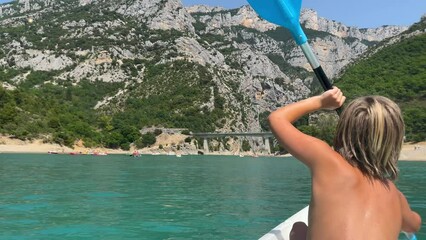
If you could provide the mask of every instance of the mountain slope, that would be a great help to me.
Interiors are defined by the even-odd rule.
[[[367,53],[366,57],[351,65],[337,81],[337,85],[343,89],[350,98],[367,95],[382,95],[390,98],[396,101],[401,107],[403,112],[406,125],[406,136],[408,140],[415,141],[424,141],[426,138],[426,17],[422,21],[414,25],[407,31],[401,35],[385,42],[381,45]]]
[[[231,10],[205,7],[184,8],[179,0],[65,0],[61,1],[41,0],[21,0],[10,4],[0,5],[0,80],[2,84],[0,106],[2,112],[0,132],[22,138],[43,137],[50,141],[71,145],[77,139],[83,139],[85,144],[127,148],[141,136],[138,132],[141,128],[155,126],[188,128],[193,131],[261,131],[265,125],[260,117],[284,104],[305,98],[315,92],[318,86],[303,54],[290,38],[287,31],[260,19],[249,6]],[[328,75],[332,77],[376,43],[401,32],[407,28],[390,26],[374,29],[359,29],[321,18],[312,10],[304,10],[302,14],[302,21],[312,45]]]

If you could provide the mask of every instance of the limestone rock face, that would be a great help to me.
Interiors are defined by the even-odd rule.
[[[377,28],[367,29],[362,29],[355,27],[349,27],[339,22],[329,20],[318,16],[317,12],[311,9],[304,9],[301,13],[300,21],[307,28],[319,31],[324,31],[341,38],[350,37],[356,38],[361,40],[374,41],[382,41],[382,40],[396,35],[408,29],[408,27],[394,26],[385,26]]]
[[[194,38],[182,37],[175,41],[178,51],[185,56],[191,61],[196,62],[201,65],[205,66],[208,64],[218,66],[222,66],[225,64],[224,60],[224,56],[218,51],[214,49],[210,51],[201,46]]]
[[[303,9],[301,12],[300,22],[305,27],[322,33],[317,36],[308,36],[309,40],[314,51],[317,55],[327,74],[332,78],[338,74],[346,65],[366,51],[370,45],[388,38],[397,35],[406,30],[409,27],[393,26],[387,26],[371,29],[362,29],[355,27],[349,27],[341,23],[319,17],[316,11],[309,9]],[[221,11],[217,12],[211,11],[204,15],[199,16],[197,20],[206,25],[205,32],[222,35],[227,35],[223,29],[240,26],[250,29],[265,33],[270,33],[277,30],[278,26],[261,19],[257,15],[250,6],[244,6],[239,9],[232,11]],[[257,34],[243,30],[238,34],[245,40],[250,40],[253,47],[264,54],[268,54],[275,53],[280,54],[282,48],[292,49],[286,52],[285,60],[295,67],[301,67],[311,72],[312,70],[309,65],[300,49],[290,41],[284,45],[268,38],[261,37]],[[201,7],[197,8],[193,6],[190,12],[197,12],[199,14],[207,11]],[[328,36],[323,35],[327,32]]]
[[[361,29],[357,27],[348,27],[342,23],[320,17],[317,12],[311,9],[302,9],[300,16],[300,23],[307,28],[314,30],[327,32],[338,37],[354,37],[362,40],[375,41],[382,41],[382,40],[396,35],[408,29],[406,26],[386,26],[370,29]],[[202,6],[193,6],[187,9],[192,13],[210,13],[200,20],[209,25],[210,28],[218,28],[241,25],[248,28],[252,28],[262,32],[276,29],[278,26],[261,19],[258,16],[250,6],[242,6],[234,15],[229,12],[220,11],[216,11],[210,8],[206,8]]]
[[[31,50],[29,49],[22,52],[22,54],[18,54],[13,56],[16,67],[21,68],[30,68],[37,71],[46,71],[61,70],[73,64],[73,60],[66,56],[55,56],[54,53],[48,51],[44,52],[36,50]]]
[[[154,70],[172,66],[177,62],[189,62],[197,66],[199,76],[208,76],[210,96],[193,108],[214,111],[217,97],[223,98],[224,114],[219,131],[262,131],[258,114],[268,113],[285,104],[305,98],[311,94],[314,78],[312,70],[302,52],[286,31],[275,25],[263,20],[248,6],[230,10],[202,5],[198,5],[185,8],[179,0],[19,0],[17,4],[0,4],[0,25],[5,31],[0,32],[0,67],[7,70],[11,69],[20,73],[8,81],[0,84],[8,89],[14,89],[32,73],[36,71],[55,72],[48,81],[59,85],[65,80],[77,85],[84,81],[124,84],[113,94],[104,97],[93,108],[97,110],[123,109],[128,98],[146,98],[150,96],[138,96],[137,88],[150,88],[154,93],[158,89],[173,91],[173,85],[162,86],[160,72],[155,72],[155,83],[150,82]],[[328,76],[333,79],[350,63],[366,52],[370,46],[402,33],[408,27],[387,26],[371,29],[352,27],[320,17],[314,10],[306,9],[301,12],[300,21],[304,27],[310,29],[309,42]],[[166,78],[174,78],[172,73]],[[418,34],[424,33],[419,29]]]
[[[192,33],[194,32],[194,28],[192,24],[193,20],[191,16],[179,0],[133,0],[128,5],[127,1],[117,1],[115,7],[117,7],[116,11],[122,15],[136,17],[140,21],[146,24],[152,29],[169,30],[174,29],[180,31],[188,31]]]
[[[340,71],[342,69],[351,62],[366,51],[368,47],[360,42],[356,41],[348,44],[344,39],[333,37],[328,37],[323,39],[317,39],[311,43],[311,47],[313,48],[316,55],[328,77],[331,78],[335,77]],[[306,59],[302,51],[298,48],[294,48],[292,52],[288,56],[289,63],[293,66],[300,67],[312,72],[312,69]]]
[[[80,6],[84,6],[88,4],[91,4],[92,2],[92,0],[79,0],[79,4]]]
[[[204,5],[193,5],[195,6],[188,7],[186,8],[189,13],[210,13],[215,12],[226,11],[226,9],[222,7],[215,7]]]
[[[264,32],[276,28],[277,26],[273,24],[258,18],[257,14],[253,11],[251,7],[247,6],[244,6],[239,9],[235,15],[231,14],[231,12],[211,12],[211,14],[203,16],[200,20],[204,23],[208,25],[208,29],[220,29],[226,27],[237,26],[241,25],[248,28],[253,28],[259,31]],[[193,7],[189,9],[192,12],[197,12],[201,13],[206,12],[201,8],[201,11],[196,11],[200,9]]]

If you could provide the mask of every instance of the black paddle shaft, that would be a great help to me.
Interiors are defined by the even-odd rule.
[[[315,69],[314,68],[314,72],[316,76],[320,82],[322,87],[323,87],[324,91],[330,90],[333,87],[328,78],[323,70],[321,66],[320,66]]]
[[[320,66],[316,68],[315,67],[314,72],[324,90],[325,91],[329,90],[333,88],[333,86],[330,82],[328,78],[323,70],[321,66]],[[342,111],[342,110],[341,106],[340,108],[336,109],[337,114],[340,116]]]

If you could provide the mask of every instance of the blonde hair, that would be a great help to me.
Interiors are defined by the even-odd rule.
[[[340,153],[350,164],[360,169],[366,176],[383,181],[396,179],[398,175],[397,161],[401,150],[405,130],[403,120],[400,109],[395,103],[386,97],[376,96],[368,96],[355,99],[344,110],[338,123],[334,144],[334,149]]]

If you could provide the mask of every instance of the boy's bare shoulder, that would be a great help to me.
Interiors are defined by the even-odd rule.
[[[351,185],[359,183],[363,176],[361,172],[357,167],[353,166],[340,155],[336,152],[330,154],[326,162],[322,168],[318,168],[314,171],[312,176],[314,181],[317,179],[318,181],[322,182],[327,185],[333,185],[333,183],[339,184],[340,183],[344,185]]]

